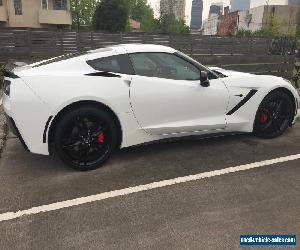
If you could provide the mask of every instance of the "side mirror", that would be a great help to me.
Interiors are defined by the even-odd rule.
[[[200,85],[203,87],[209,87],[210,85],[210,83],[208,77],[208,73],[205,71],[201,71],[200,74]]]

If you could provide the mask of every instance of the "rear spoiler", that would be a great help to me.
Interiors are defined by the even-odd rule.
[[[11,71],[7,69],[4,68],[3,72],[3,76],[6,77],[15,79],[13,78],[19,78],[19,76],[18,76]]]
[[[14,72],[13,73],[14,69],[21,67],[27,66],[28,64],[24,62],[12,62],[14,63],[10,63],[6,64],[3,70],[3,75],[4,77],[13,78],[13,79],[15,78],[19,78]]]

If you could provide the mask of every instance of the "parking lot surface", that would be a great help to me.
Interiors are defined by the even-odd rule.
[[[187,249],[248,249],[239,245],[239,234],[295,234],[300,235],[300,159],[258,168],[206,178],[102,200],[52,211],[42,212],[0,222],[0,249]],[[239,135],[205,139],[191,138],[170,142],[130,148],[119,151],[103,168],[90,172],[76,172],[65,166],[55,157],[38,156],[26,152],[16,138],[10,135],[0,163],[0,214],[21,210],[125,188],[186,176],[292,155],[300,154],[300,125],[298,124],[283,136],[273,140],[262,140],[250,135]]]

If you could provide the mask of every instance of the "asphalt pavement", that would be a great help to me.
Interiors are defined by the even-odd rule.
[[[5,221],[0,221],[0,249],[263,249],[253,247],[249,248],[239,246],[239,234],[295,234],[300,236],[300,159],[258,168],[191,181],[101,200],[51,211],[40,212]],[[0,164],[0,215],[9,212],[14,212],[40,206],[125,188],[207,172],[291,155],[300,154],[300,123],[281,137],[273,140],[262,140],[250,135],[237,135],[206,139],[192,138],[124,149],[119,151],[103,168],[90,172],[77,172],[63,165],[57,158],[30,154],[23,149],[18,140],[10,134]],[[289,249],[280,247],[267,249]]]

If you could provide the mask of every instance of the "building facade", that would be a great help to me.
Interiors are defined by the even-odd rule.
[[[300,0],[288,0],[288,5],[300,5]]]
[[[250,0],[230,0],[230,4],[231,6],[230,10],[231,12],[238,11],[245,11],[250,9]]]
[[[221,2],[217,2],[219,3],[215,3],[211,4],[209,12],[209,15],[214,14],[221,15],[223,12],[223,3]]]
[[[70,10],[70,0],[0,0],[0,27],[22,27],[33,28],[66,27],[70,27],[72,23],[72,16]]]
[[[239,17],[238,30],[249,30],[253,32],[260,30],[263,28],[263,22],[265,11],[265,6],[258,6],[260,7],[251,8],[251,9],[247,11],[243,11],[239,12]]]
[[[217,35],[218,32],[219,16],[218,14],[210,14],[208,18],[209,19],[207,19],[203,21],[202,30],[203,30],[202,33],[203,35],[212,36]]]
[[[259,6],[268,5],[300,5],[300,0],[251,0],[250,8],[254,8]]]
[[[224,15],[220,16],[219,19],[218,30],[217,35],[220,36],[232,36],[236,34],[238,26],[239,18],[238,11],[232,12],[230,12],[229,6],[228,6],[224,8]]]
[[[286,5],[266,5],[254,8],[253,8],[248,11],[243,12],[239,12],[239,19],[238,28],[239,30],[243,29],[252,31],[252,32],[266,28],[268,28],[270,24],[270,17],[275,17],[275,20],[277,20],[278,31],[283,34],[289,35],[290,34],[295,34],[300,32],[300,6]]]
[[[201,0],[193,0],[192,5],[191,16],[191,20],[190,27],[191,31],[200,31],[202,26],[202,21],[203,5],[203,1]]]
[[[160,3],[160,13],[161,15],[168,14],[174,14],[175,17],[179,19],[185,19],[185,12],[186,0],[161,0]]]

